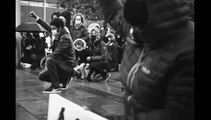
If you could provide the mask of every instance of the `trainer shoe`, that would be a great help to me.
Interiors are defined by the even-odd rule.
[[[63,87],[62,85],[61,90],[67,90],[69,86],[73,79],[71,76],[70,79],[69,77],[65,85],[63,83]]]
[[[53,93],[57,93],[61,92],[61,88],[60,87],[56,88],[55,88],[52,86],[50,86],[50,87],[44,90],[43,89],[43,93],[49,93],[49,94]]]
[[[105,76],[102,78],[103,82],[106,82],[111,75],[110,73],[107,73],[106,76]]]

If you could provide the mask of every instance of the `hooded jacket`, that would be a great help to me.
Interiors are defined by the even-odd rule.
[[[148,17],[145,25],[138,32],[137,36],[134,41],[130,39],[128,43],[125,48],[120,70],[121,81],[126,90],[124,97],[125,113],[128,119],[149,120],[194,120],[194,23],[188,20],[189,13],[189,9],[186,4],[185,0],[141,0],[145,1],[148,13]],[[128,24],[123,16],[123,6],[119,0],[108,0],[105,2],[101,0],[99,1],[106,19],[112,26],[116,30],[126,36],[130,28],[130,24],[136,25],[127,18]],[[131,0],[135,2],[135,4],[141,4],[139,1]],[[127,6],[127,0],[124,6]]]
[[[72,36],[73,41],[74,41],[79,38],[80,38],[86,41],[87,45],[89,44],[89,34],[87,29],[84,25],[85,20],[82,14],[78,13],[74,15],[73,18],[71,25],[71,27],[69,28],[71,36]],[[78,15],[82,16],[82,24],[81,25],[77,27],[73,24],[75,24],[75,17]]]

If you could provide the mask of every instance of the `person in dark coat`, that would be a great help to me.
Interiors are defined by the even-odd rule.
[[[92,81],[91,76],[93,72],[96,72],[100,74],[101,76],[102,74],[102,81],[106,82],[111,75],[112,74],[108,73],[106,69],[107,69],[108,56],[107,55],[107,47],[105,43],[101,38],[100,31],[99,29],[93,29],[91,32],[91,37],[90,35],[91,41],[90,50],[92,54],[92,55],[87,57],[87,61],[89,61],[90,62],[89,67],[90,70],[88,74],[87,79],[88,81]]]
[[[107,46],[108,56],[108,63],[107,70],[110,71],[118,71],[119,65],[118,66],[119,58],[119,52],[118,47],[119,47],[116,41],[115,35],[112,33],[107,33],[105,37],[108,39],[108,42],[106,42]]]
[[[74,41],[79,38],[85,40],[85,41],[88,46],[90,42],[89,39],[89,33],[87,29],[84,25],[85,19],[83,15],[79,13],[78,13],[74,15],[72,21],[70,29],[70,33],[72,37],[73,41]]]
[[[62,12],[61,12],[60,16],[63,16],[65,18],[66,22],[65,26],[69,29],[70,32],[71,24],[71,14],[70,10],[66,9],[68,10],[66,10]]]
[[[70,29],[70,33],[72,37],[73,41],[73,42],[78,39],[83,39],[86,43],[87,46],[89,46],[90,42],[89,37],[89,33],[87,29],[84,25],[85,19],[83,15],[79,13],[78,13],[74,15],[72,21],[71,20],[71,25],[69,29]],[[76,55],[76,59],[78,58],[80,53],[79,54],[77,50],[75,51]]]
[[[52,34],[56,37],[58,37],[58,45],[57,45],[55,50],[50,54],[42,58],[41,61],[40,65],[43,66],[45,65],[46,69],[39,74],[39,79],[43,81],[49,81],[51,82],[51,86],[43,91],[43,93],[54,93],[61,92],[61,89],[67,89],[72,77],[75,75],[75,72],[73,68],[75,63],[75,51],[73,46],[73,42],[71,37],[68,31],[68,28],[64,26],[64,22],[59,18],[56,18],[52,20],[50,24],[51,26]],[[61,82],[63,85],[64,86],[60,87],[59,83],[60,85]]]
[[[101,8],[106,21],[119,33],[125,38],[127,38],[127,44],[125,48],[120,70],[121,81],[125,89],[125,94],[123,98],[125,109],[125,116],[110,116],[107,118],[118,120],[122,119],[129,120],[135,119],[136,120],[194,120],[194,22],[189,20],[189,9],[185,0],[126,0],[125,4],[123,5],[120,0],[99,0]],[[127,37],[131,28],[134,28],[133,37]]]

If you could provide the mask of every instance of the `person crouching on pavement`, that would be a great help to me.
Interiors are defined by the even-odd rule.
[[[58,38],[58,43],[54,51],[50,54],[46,56],[41,59],[40,66],[45,66],[46,69],[39,74],[39,79],[42,81],[46,81],[51,82],[51,86],[43,91],[43,93],[56,93],[61,92],[62,89],[67,89],[68,87],[68,85],[72,79],[70,78],[73,77],[75,74],[75,72],[73,68],[75,64],[75,51],[73,46],[73,42],[71,37],[68,31],[68,28],[64,26],[64,22],[59,18],[54,18],[50,23],[51,31],[54,36]],[[58,84],[62,83],[63,85],[62,87]]]
[[[101,39],[100,30],[98,28],[91,30],[91,34],[90,39],[91,37],[91,43],[90,50],[92,54],[92,56],[88,56],[87,59],[87,61],[90,61],[89,68],[90,70],[88,74],[87,79],[88,81],[92,81],[91,78],[91,76],[94,71],[102,75],[102,81],[106,82],[111,75],[111,74],[106,71],[107,67],[107,63],[108,59],[107,54],[107,48],[105,42]]]
[[[77,52],[78,53],[76,57],[77,65],[74,69],[79,73],[77,76],[77,78],[81,78],[79,79],[84,80],[85,78],[86,76],[87,78],[87,73],[85,68],[88,66],[89,62],[89,61],[86,60],[87,57],[91,55],[91,53],[87,45],[86,44],[85,40],[84,40],[80,38],[76,39],[73,43],[74,47]]]

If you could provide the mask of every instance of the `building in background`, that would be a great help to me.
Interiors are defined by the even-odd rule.
[[[34,11],[38,16],[43,18],[46,22],[50,23],[51,19],[51,14],[54,12],[62,12],[67,9],[60,8],[62,7],[57,7],[56,2],[58,0],[20,0],[21,16],[21,23],[26,22],[36,22],[35,19],[34,19],[29,16],[29,12],[32,11]]]

